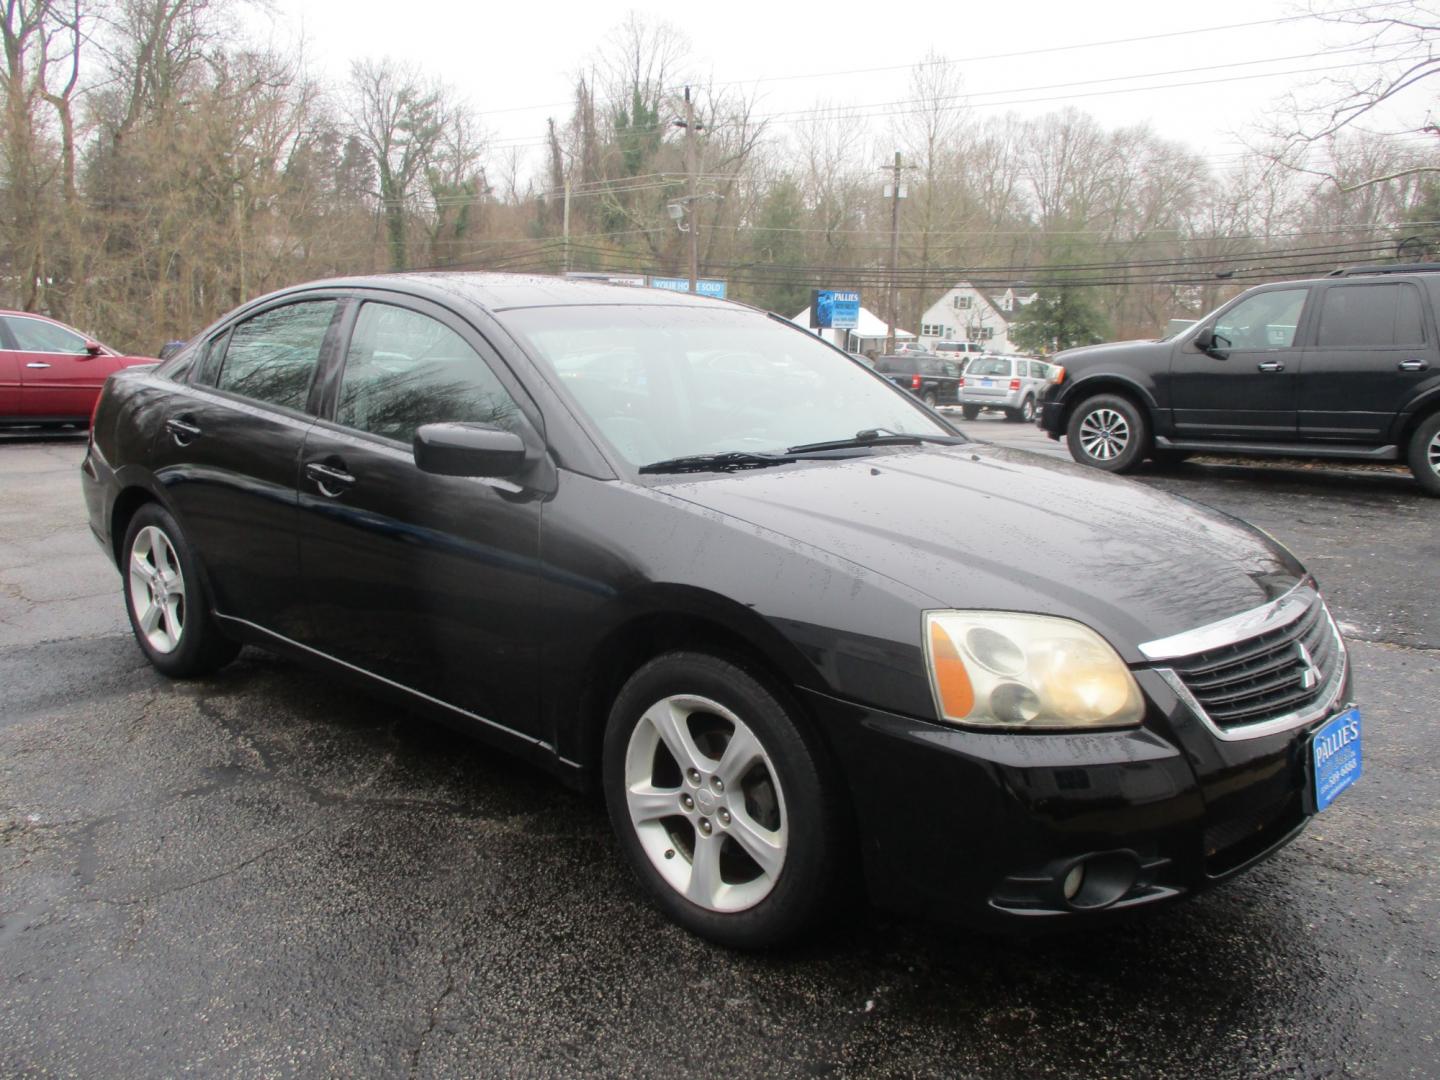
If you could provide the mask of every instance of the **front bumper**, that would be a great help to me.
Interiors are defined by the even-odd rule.
[[[1037,415],[1037,424],[1053,438],[1060,438],[1064,433],[1064,407],[1063,402],[1048,400],[1041,401]]]
[[[1078,734],[996,734],[972,731],[889,713],[813,692],[806,695],[852,792],[867,882],[874,902],[889,909],[978,928],[1025,931],[1092,924],[1209,888],[1272,854],[1304,829],[1307,819],[1307,737],[1323,720],[1264,738],[1220,742],[1155,671],[1135,672],[1151,706],[1144,727],[1125,731]],[[1082,861],[1087,869],[1080,892],[1067,900],[1064,879]],[[1336,696],[1335,713],[1349,700],[1348,674]]]

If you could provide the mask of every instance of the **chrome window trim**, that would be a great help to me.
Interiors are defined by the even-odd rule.
[[[1173,668],[1155,668],[1156,672],[1215,737],[1223,741],[1232,742],[1258,738],[1302,727],[1335,713],[1348,671],[1348,653],[1337,625],[1326,606],[1323,614],[1332,636],[1339,660],[1316,704],[1256,723],[1223,728],[1213,720]]]
[[[1137,649],[1150,661],[1172,660],[1189,657],[1254,637],[1285,625],[1302,615],[1319,597],[1312,580],[1307,577],[1279,598],[1255,609],[1168,637],[1140,644]]]

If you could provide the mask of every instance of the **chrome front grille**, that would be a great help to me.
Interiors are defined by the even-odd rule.
[[[1323,602],[1317,596],[1292,622],[1256,636],[1180,659],[1173,664],[1174,671],[1214,723],[1226,729],[1260,722],[1305,709],[1317,703],[1327,689],[1340,658],[1340,647]]]

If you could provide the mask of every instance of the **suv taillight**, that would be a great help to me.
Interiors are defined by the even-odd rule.
[[[1016,378],[1011,378],[1009,385],[1009,389],[1012,391],[1019,391],[1021,384],[1020,379]]]
[[[912,375],[911,385],[911,389],[916,390],[921,389],[922,383],[921,377],[919,373]]]

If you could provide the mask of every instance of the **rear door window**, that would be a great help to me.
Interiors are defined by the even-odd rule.
[[[1415,285],[1401,282],[1376,285],[1335,285],[1327,289],[1323,301],[1316,344],[1322,348],[1376,348],[1425,345],[1421,298]]]
[[[328,299],[301,302],[270,309],[235,325],[231,332],[216,381],[217,389],[268,404],[298,411],[305,409],[321,350],[337,307],[336,301]]]

